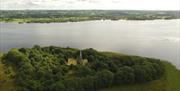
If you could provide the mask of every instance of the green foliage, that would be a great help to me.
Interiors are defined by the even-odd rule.
[[[27,48],[13,49],[8,52],[5,57],[5,64],[14,67],[16,73],[15,78],[20,91],[59,91],[57,90],[66,91],[90,91],[110,87],[115,85],[120,86],[118,85],[130,84],[143,83],[158,79],[162,76],[164,72],[164,68],[160,61],[156,59],[144,58],[136,56],[119,55],[113,56],[111,53],[111,56],[104,55],[104,53],[99,52],[91,48],[83,50],[82,51],[83,58],[88,60],[88,64],[84,65],[79,64],[75,65],[67,65],[68,58],[72,58],[79,59],[79,49],[68,48],[54,47],[56,46],[42,47],[37,45],[32,48]]]
[[[115,80],[114,78],[115,84],[119,85],[124,84],[131,84],[135,82],[135,76],[134,71],[131,67],[125,66],[123,67],[121,67],[115,75]]]
[[[163,64],[165,68],[165,74],[160,79],[149,82],[144,83],[144,82],[139,84],[135,84],[115,86],[113,87],[100,90],[97,91],[180,91],[180,85],[179,87],[180,81],[180,71],[176,69],[173,65],[167,62],[163,61],[160,62],[163,63]]]
[[[100,88],[110,87],[113,83],[113,79],[114,75],[111,71],[107,70],[103,70],[97,73],[97,84],[99,85],[96,85]]]

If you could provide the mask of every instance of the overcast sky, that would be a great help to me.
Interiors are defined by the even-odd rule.
[[[125,9],[132,10],[180,10],[180,0],[0,0],[0,9],[2,10],[9,9],[13,10],[11,9],[62,9],[60,10],[69,9],[100,9],[107,10],[111,9],[122,10],[122,9],[127,10]]]

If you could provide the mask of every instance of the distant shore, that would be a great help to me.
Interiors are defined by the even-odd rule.
[[[113,21],[120,20],[152,20],[161,19],[165,20],[174,19],[180,19],[179,12],[180,14],[180,11],[154,11],[136,10],[0,10],[1,15],[0,18],[0,22],[8,22],[27,23],[44,23],[69,22],[78,22],[82,21],[99,20],[115,20]]]
[[[118,21],[122,20],[129,21],[137,21],[152,20],[167,20],[180,19],[180,18],[176,18],[164,19],[166,18],[158,19],[108,19],[94,18],[89,18],[85,17],[81,18],[69,17],[71,18],[26,18],[20,19],[16,18],[8,19],[0,19],[0,22],[11,23],[20,23],[18,24],[27,23],[62,23],[71,22],[75,22],[90,21],[99,20],[106,21],[104,20]]]

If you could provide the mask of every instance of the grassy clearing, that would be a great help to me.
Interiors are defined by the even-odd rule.
[[[165,66],[166,70],[166,78],[168,82],[167,91],[180,91],[180,70],[178,70],[173,66],[169,63],[163,62]]]
[[[5,67],[3,63],[2,65],[2,57],[1,59],[2,55],[0,52],[0,91],[16,91],[16,86],[14,85],[14,81],[10,78],[8,76],[5,72]]]
[[[165,66],[166,72],[165,76],[158,80],[154,81],[144,84],[127,85],[123,86],[115,87],[110,88],[101,90],[99,91],[180,91],[180,71],[178,70],[173,66],[169,63],[167,62],[163,62],[163,63]]]

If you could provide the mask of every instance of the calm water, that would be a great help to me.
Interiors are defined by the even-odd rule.
[[[0,24],[1,29],[0,32],[0,50],[5,52],[14,47],[31,47],[36,44],[44,46],[53,45],[67,47],[65,46],[80,48],[94,48],[99,50],[108,51],[114,51],[123,53],[128,54],[144,56],[164,59],[169,61],[173,63],[176,67],[180,68],[180,20],[164,20],[142,21],[110,21],[88,21],[84,22],[64,23],[37,24],[26,24],[4,23]]]

